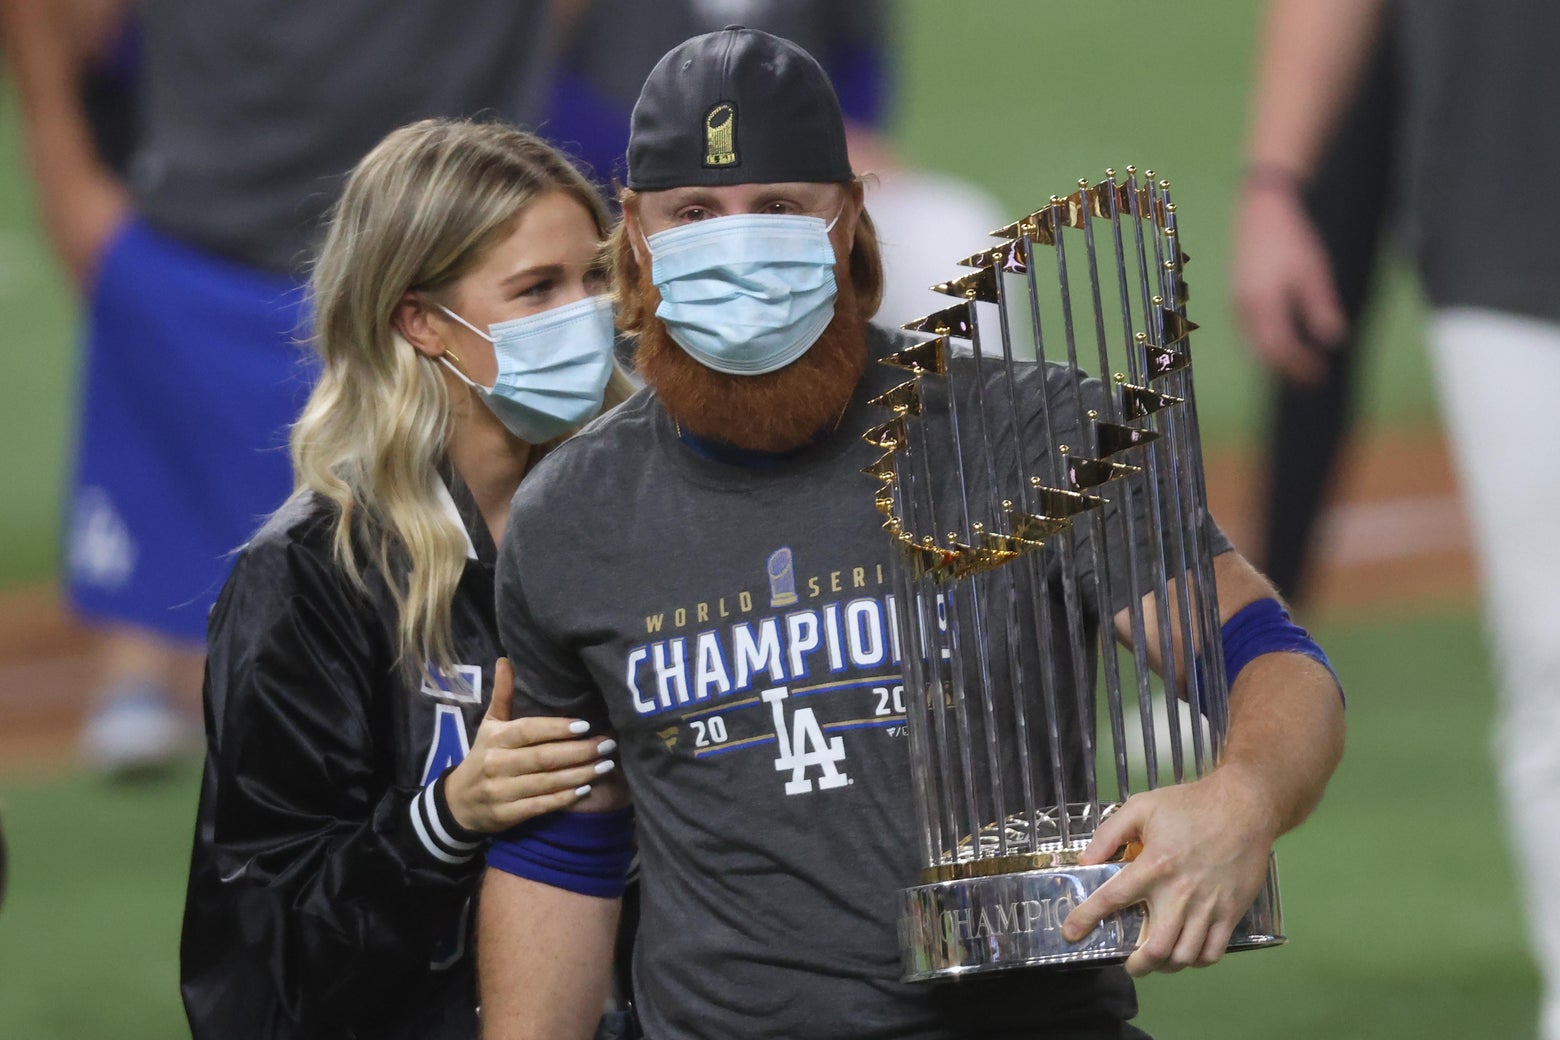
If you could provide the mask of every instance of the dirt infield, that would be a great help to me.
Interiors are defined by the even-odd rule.
[[[1333,506],[1323,518],[1315,583],[1306,608],[1306,618],[1342,622],[1362,616],[1399,615],[1469,604],[1477,597],[1477,578],[1466,517],[1457,496],[1455,475],[1439,428],[1429,427],[1416,430],[1392,430],[1356,441]],[[1258,523],[1251,492],[1256,478],[1254,460],[1243,453],[1227,452],[1209,456],[1208,473],[1212,509],[1239,549],[1251,548]]]
[[[1388,432],[1359,441],[1336,503],[1324,519],[1318,576],[1306,618],[1336,624],[1358,619],[1446,609],[1470,603],[1475,595],[1475,575],[1464,516],[1455,497],[1454,477],[1438,430]],[[0,770],[62,765],[68,761],[76,728],[89,703],[93,636],[66,616],[53,587],[31,587],[0,594]],[[1255,464],[1245,453],[1226,452],[1209,457],[1208,472],[1213,510],[1238,547],[1250,547],[1257,524],[1250,492]]]

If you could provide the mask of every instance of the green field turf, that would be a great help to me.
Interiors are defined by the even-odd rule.
[[[1521,928],[1485,761],[1492,694],[1475,625],[1464,615],[1436,619],[1330,628],[1321,635],[1351,691],[1349,753],[1318,815],[1278,845],[1289,946],[1234,956],[1216,968],[1151,979],[1141,986],[1142,1024],[1162,1040],[1418,1040],[1425,1037],[1516,1038],[1531,1034],[1537,984],[1523,954]],[[50,780],[0,775],[0,800],[14,861],[10,897],[0,913],[0,1037],[17,1040],[162,1040],[181,1035],[175,954],[197,779],[192,769],[170,785],[111,790],[77,777]]]
[[[1205,330],[1197,337],[1199,406],[1213,445],[1248,438],[1266,399],[1235,338],[1225,288],[1231,202],[1237,178],[1256,5],[1242,0],[1188,0],[1171,8],[1145,6],[1138,0],[1097,0],[1087,5],[1063,5],[1031,0],[989,0],[963,4],[908,0],[902,6],[897,134],[906,159],[967,177],[988,187],[1017,215],[1070,190],[1080,176],[1098,180],[1106,166],[1150,166],[1173,180],[1190,264],[1191,315]],[[0,382],[0,469],[10,493],[0,497],[0,585],[47,577],[55,571],[54,534],[62,484],[74,350],[71,299],[33,221],[19,165],[15,107],[9,96],[0,98],[0,300],[10,344],[11,377]],[[1431,394],[1416,336],[1417,303],[1407,277],[1392,280],[1363,405],[1385,423],[1418,422],[1431,411]]]

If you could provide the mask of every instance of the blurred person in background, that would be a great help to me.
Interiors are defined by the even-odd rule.
[[[96,53],[48,0],[5,0],[5,30],[45,223],[85,296],[87,316],[72,497],[66,527],[65,586],[71,608],[103,631],[95,702],[80,739],[90,765],[115,774],[156,767],[199,746],[196,712],[206,616],[238,547],[289,493],[285,432],[307,393],[311,371],[297,342],[307,334],[301,268],[345,172],[388,130],[420,117],[491,112],[518,122],[534,122],[552,41],[553,0],[465,0],[393,8],[361,0],[324,4],[201,3],[194,0],[144,0],[136,9],[141,42],[141,134],[125,181],[113,173],[90,140],[81,85]]]
[[[130,204],[125,182],[140,130],[139,105],[140,42],[132,4],[126,0],[0,0],[0,30],[22,110],[27,156],[43,227],[68,275],[84,299],[91,293],[104,243],[124,220]],[[155,642],[114,625],[101,641],[97,673],[105,701],[119,702],[117,733],[97,721],[82,732],[83,749],[89,760],[110,769],[131,769],[160,760],[167,752],[188,742],[189,723],[152,707],[139,689],[145,682],[192,687],[198,682],[199,658],[160,654]],[[69,546],[72,564],[107,576],[125,567],[126,548],[115,529],[84,530]]]
[[[612,362],[612,315],[602,251],[609,216],[595,189],[561,155],[535,137],[500,124],[429,120],[395,131],[362,161],[347,184],[313,273],[314,340],[322,375],[290,437],[296,492],[241,553],[212,614],[206,700],[208,750],[181,950],[184,1001],[196,1040],[339,1036],[473,1038],[478,1034],[475,989],[466,933],[486,836],[577,802],[613,767],[613,744],[578,720],[508,717],[513,678],[499,655],[493,571],[510,499],[529,469],[571,431],[633,391]]]
[[[1500,687],[1495,750],[1509,827],[1526,889],[1529,924],[1544,984],[1540,1036],[1560,1039],[1560,544],[1554,524],[1560,513],[1560,455],[1547,446],[1560,367],[1560,215],[1540,188],[1560,162],[1560,139],[1552,127],[1560,107],[1560,6],[1549,0],[1415,0],[1389,7],[1383,0],[1270,0],[1247,159],[1265,180],[1304,185],[1312,179],[1326,140],[1358,81],[1384,18],[1390,16],[1400,62],[1401,135],[1392,175],[1401,197],[1407,243],[1431,308],[1428,337],[1433,370],[1475,534]],[[1332,275],[1298,191],[1245,192],[1239,216],[1236,264],[1265,266],[1278,286],[1255,324],[1282,328],[1296,309],[1304,326],[1322,334],[1341,332]]]
[[[0,4],[0,36],[4,41],[9,71],[21,102],[27,154],[44,228],[78,290],[89,290],[101,243],[121,221],[130,203],[124,182],[139,133],[140,42],[132,0],[3,0]]]
[[[1289,207],[1300,197],[1331,275],[1335,296],[1321,296],[1310,309],[1296,308],[1288,295],[1294,287],[1282,253],[1268,253],[1262,239],[1241,241],[1233,274],[1235,300],[1247,342],[1273,376],[1265,451],[1262,522],[1257,559],[1259,567],[1292,605],[1302,601],[1310,590],[1315,569],[1318,518],[1331,498],[1344,448],[1353,424],[1363,348],[1361,322],[1375,285],[1392,199],[1390,190],[1397,131],[1397,70],[1389,25],[1384,24],[1348,108],[1309,181],[1299,183],[1291,170],[1252,166],[1241,184],[1250,208]],[[1240,225],[1249,236],[1266,234],[1261,218]],[[1316,282],[1324,294],[1330,285]]]
[[[791,39],[817,58],[834,83],[844,116],[853,167],[869,173],[867,205],[879,234],[886,279],[881,318],[895,325],[941,308],[946,301],[926,288],[950,277],[953,259],[982,247],[989,231],[1007,222],[1002,206],[983,188],[950,174],[919,169],[899,159],[886,128],[895,90],[892,5],[883,0],[664,0],[650,5],[638,0],[562,0],[563,46],[542,132],[582,158],[603,182],[623,178],[631,111],[644,81],[660,56],[683,40],[736,23]]]

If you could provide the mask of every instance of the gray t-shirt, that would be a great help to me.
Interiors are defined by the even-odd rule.
[[[1121,1024],[1136,1011],[1130,982],[1119,969],[1011,976],[949,987],[901,984],[895,916],[897,892],[915,881],[918,863],[903,714],[894,708],[901,650],[888,541],[862,469],[879,455],[859,434],[887,416],[866,401],[906,376],[874,363],[835,433],[775,469],[744,468],[704,458],[682,441],[652,392],[646,390],[557,449],[525,480],[514,502],[498,569],[500,632],[516,670],[516,711],[585,717],[616,731],[638,821],[643,912],[635,958],[635,995],[649,1037],[1025,1037],[1142,1035]],[[1053,367],[1048,388],[1055,415],[1075,414],[1071,376]],[[871,343],[878,354],[905,340],[874,328]],[[1100,387],[1090,382],[1084,399],[1097,401]]]
[[[522,124],[535,120],[552,47],[544,0],[442,0],[438,3],[386,3],[363,0],[286,0],[262,4],[241,0],[146,0],[137,7],[145,42],[144,139],[132,162],[131,183],[138,209],[156,228],[220,255],[274,271],[300,271],[313,245],[321,217],[337,195],[346,172],[387,132],[417,118],[491,113]]]
[[[1406,231],[1432,306],[1480,306],[1560,321],[1560,211],[1544,199],[1549,178],[1560,163],[1560,135],[1555,132],[1555,112],[1560,106],[1560,63],[1553,52],[1560,39],[1560,4],[1550,0],[1406,0],[1395,5],[1405,76],[1403,161]]]

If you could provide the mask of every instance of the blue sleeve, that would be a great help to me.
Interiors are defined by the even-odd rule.
[[[1232,687],[1239,672],[1254,659],[1267,653],[1284,652],[1301,654],[1319,662],[1331,672],[1342,697],[1342,684],[1325,653],[1304,628],[1294,623],[1281,602],[1270,597],[1254,601],[1237,611],[1221,628],[1226,681]]]
[[[632,808],[600,813],[558,812],[538,817],[501,834],[493,841],[486,860],[489,867],[550,886],[585,895],[611,899],[623,895],[635,849]]]

